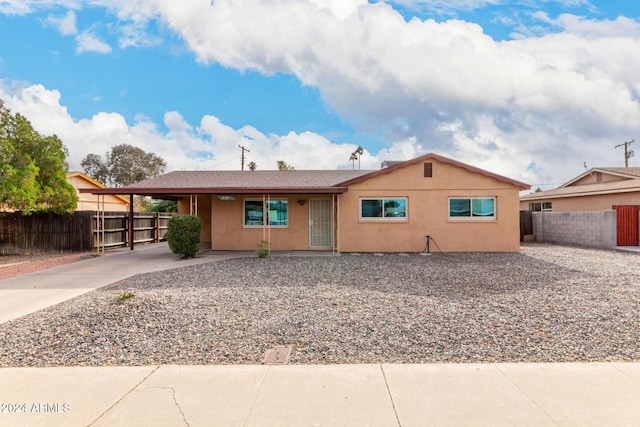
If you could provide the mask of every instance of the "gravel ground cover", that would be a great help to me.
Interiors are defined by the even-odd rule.
[[[345,255],[338,257],[275,257],[267,259],[247,258],[216,262],[136,276],[0,326],[0,366],[77,366],[171,364],[261,364],[268,349],[281,345],[293,347],[289,364],[363,363],[505,362],[640,361],[640,254],[538,244],[524,245],[520,253],[492,253]],[[116,295],[135,287],[135,297],[117,302]]]

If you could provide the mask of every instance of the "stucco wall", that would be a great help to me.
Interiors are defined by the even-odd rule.
[[[612,210],[604,211],[570,212],[533,212],[533,230],[537,241],[610,249],[616,245],[616,212]]]
[[[350,187],[348,192],[339,196],[339,232],[338,250],[346,252],[374,252],[378,251],[399,252],[417,252],[425,250],[426,235],[430,235],[442,251],[519,251],[519,192],[515,186],[445,163],[433,162],[433,177],[424,178],[422,163],[399,169],[390,174],[381,175]],[[359,219],[359,205],[361,197],[408,197],[408,217],[402,221]],[[491,220],[472,220],[448,219],[449,197],[496,197],[496,218]],[[432,241],[430,250],[438,250]]]
[[[212,226],[211,230],[212,236],[212,249],[221,250],[254,250],[258,242],[262,240],[270,240],[272,250],[309,250],[309,205],[308,200],[312,197],[321,198],[317,196],[305,195],[272,195],[270,199],[285,199],[288,203],[288,226],[283,228],[277,227],[245,227],[243,223],[243,204],[245,199],[253,199],[262,200],[262,194],[254,195],[234,195],[235,201],[213,199],[211,208]],[[297,200],[303,200],[306,204],[300,205]]]

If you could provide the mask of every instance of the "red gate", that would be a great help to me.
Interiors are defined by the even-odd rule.
[[[638,246],[639,242],[639,219],[640,205],[620,205],[618,206],[613,206],[613,208],[616,212],[617,246]]]

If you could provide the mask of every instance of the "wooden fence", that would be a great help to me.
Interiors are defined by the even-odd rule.
[[[103,217],[99,214],[93,216],[93,239],[95,247],[111,248],[116,247],[129,246],[129,220],[128,213],[115,213],[105,213]],[[168,228],[168,221],[175,214],[169,213],[152,213],[136,212],[133,219],[134,223],[134,243],[152,243],[166,240],[166,235]],[[103,220],[105,226],[100,226]]]
[[[70,215],[38,214],[23,216],[18,213],[0,213],[0,255],[20,255],[42,253],[69,253],[94,251],[103,241],[105,248],[125,247],[129,245],[129,227],[128,212],[104,212],[104,229],[99,226],[98,213],[94,211],[77,211]],[[134,243],[148,243],[166,240],[169,219],[174,213],[156,213],[134,212]]]

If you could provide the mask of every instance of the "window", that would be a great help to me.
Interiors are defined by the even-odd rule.
[[[407,198],[398,198],[378,199],[369,198],[365,199],[361,199],[360,208],[360,219],[376,219],[380,218],[389,219],[405,219],[407,216]]]
[[[260,227],[264,225],[264,217],[266,216],[269,226],[284,227],[288,226],[288,201],[285,199],[272,200],[266,201],[267,209],[263,209],[263,200],[244,200],[244,227]]]
[[[552,202],[544,202],[542,203],[530,203],[530,210],[534,212],[547,211],[545,212],[552,211]]]
[[[496,199],[493,197],[488,198],[449,198],[449,218],[460,219],[470,218],[477,219],[496,219],[495,208],[495,203]]]

